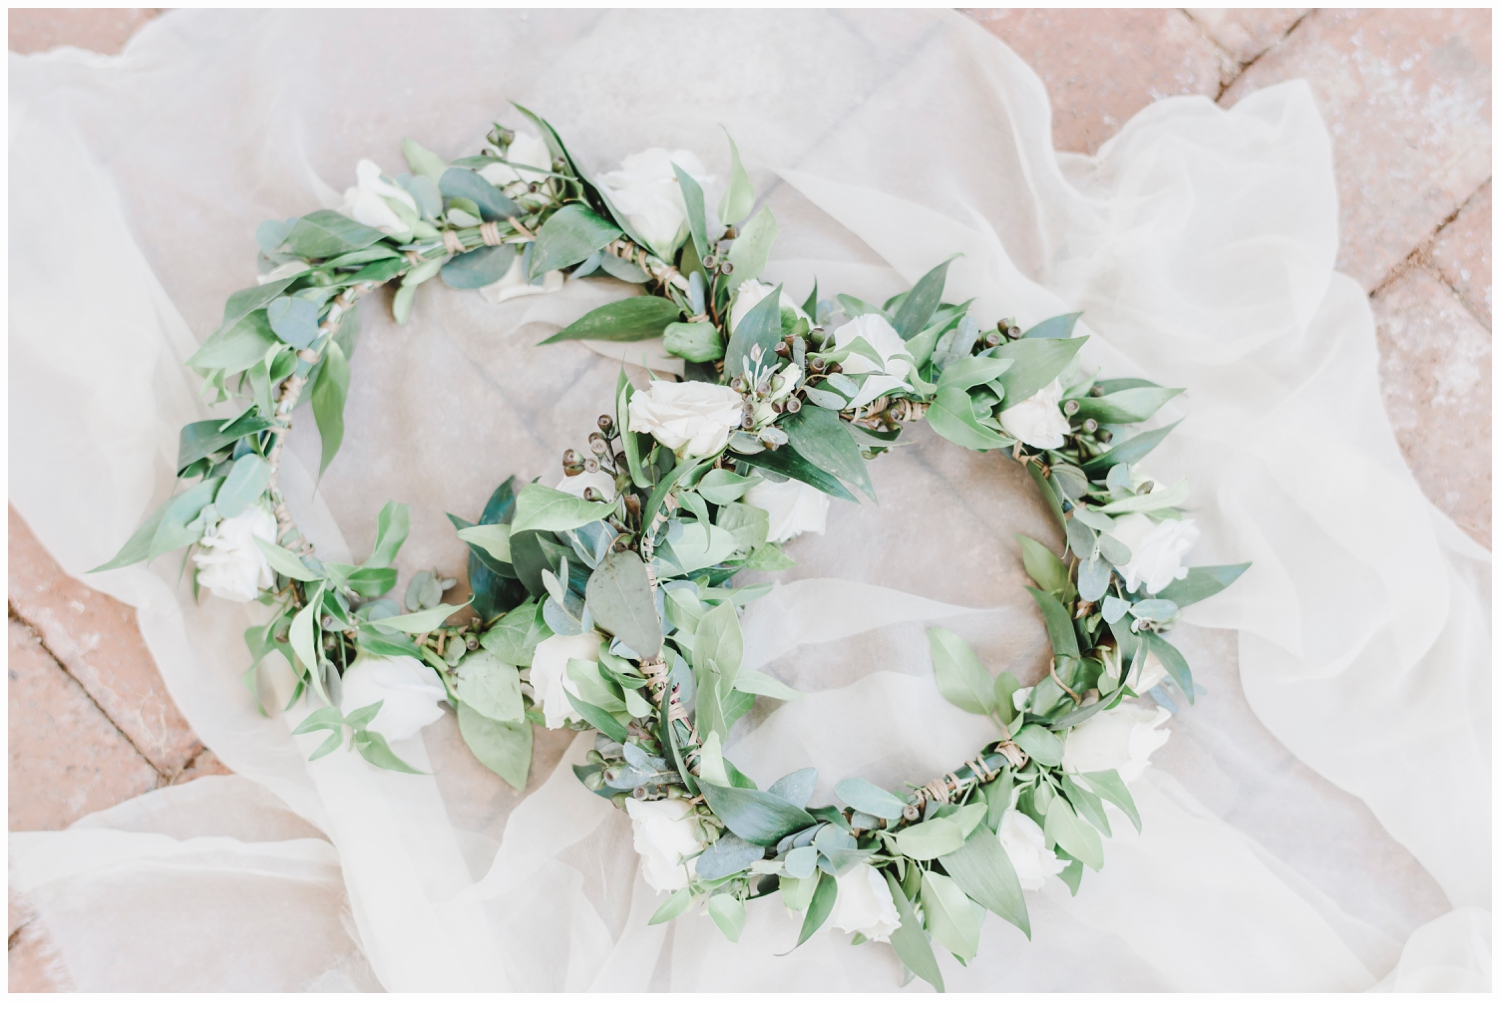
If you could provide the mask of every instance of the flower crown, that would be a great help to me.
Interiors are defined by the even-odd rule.
[[[878,307],[849,294],[821,300],[816,285],[801,304],[761,279],[778,225],[755,197],[732,139],[728,182],[713,212],[705,193],[714,183],[692,152],[649,149],[593,180],[548,123],[518,106],[537,134],[496,127],[480,155],[449,162],[407,139],[408,173],[391,178],[364,160],[342,207],[259,227],[260,283],[229,297],[222,324],[189,359],[214,402],[241,401],[236,415],[184,427],[176,474],[191,484],[164,503],[101,571],[192,548],[195,590],[270,607],[270,620],[246,633],[254,663],[278,652],[298,677],[287,709],[310,695],[319,702],[293,733],[328,732],[311,760],[346,744],[384,770],[414,772],[389,746],[453,709],[474,756],[519,790],[528,778],[534,725],[594,730],[596,744],[575,772],[584,786],[629,812],[646,883],[667,895],[651,922],[677,917],[700,901],[729,940],[739,939],[747,902],[772,895],[803,916],[798,946],[826,923],[864,940],[889,941],[908,970],[943,989],[933,939],[963,962],[975,956],[984,909],[1030,933],[1024,893],[1056,874],[1076,893],[1084,867],[1102,868],[1109,803],[1141,827],[1127,785],[1166,738],[1173,692],[1192,702],[1196,689],[1186,660],[1165,638],[1182,608],[1223,590],[1248,566],[1184,567],[1198,531],[1181,512],[1188,484],[1159,485],[1137,465],[1174,427],[1132,432],[1180,392],[1140,379],[1100,379],[1079,369],[1076,315],[987,326],[944,296],[947,262]],[[992,675],[963,640],[942,628],[928,629],[937,688],[954,706],[992,719],[996,738],[959,769],[894,791],[855,777],[834,784],[835,802],[813,806],[817,771],[802,768],[761,789],[724,755],[733,726],[762,698],[790,700],[798,693],[745,665],[739,609],[773,587],[729,585],[737,571],[790,568],[780,543],[824,526],[829,498],[875,497],[866,462],[894,450],[903,425],[923,420],[949,442],[1025,465],[1066,540],[1062,556],[1023,536],[1019,547],[1053,651],[1046,678],[1025,688],[1008,671]],[[503,481],[475,523],[450,517],[469,549],[465,603],[440,602],[455,580],[421,571],[397,602],[395,558],[408,533],[408,507],[389,502],[380,513],[375,547],[361,565],[323,561],[298,529],[276,480],[295,404],[309,394],[326,469],[342,442],[358,299],[394,286],[393,315],[404,323],[417,287],[436,278],[494,301],[543,293],[592,274],[639,284],[644,293],[593,310],[547,340],[660,341],[685,376],[634,389],[624,373],[584,452],[568,449],[559,486]]]

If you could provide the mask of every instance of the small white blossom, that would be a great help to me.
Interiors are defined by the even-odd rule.
[[[1040,890],[1048,877],[1056,875],[1068,865],[1046,844],[1044,831],[1035,821],[1014,807],[1003,813],[998,834],[1002,846],[1016,872],[1020,886],[1025,890]]]
[[[1053,449],[1062,447],[1072,426],[1058,405],[1062,392],[1061,379],[1054,379],[1051,383],[1028,398],[1002,411],[999,416],[1000,423],[1005,430],[1024,443],[1038,449]]]
[[[747,313],[775,291],[775,287],[755,279],[749,279],[741,283],[736,290],[730,313],[730,331],[732,334]],[[802,310],[783,290],[778,303],[779,308],[790,309],[800,318],[808,318]]]
[[[705,848],[696,831],[696,818],[690,804],[680,799],[664,799],[644,802],[627,797],[626,809],[632,821],[634,850],[640,855],[642,876],[646,883],[659,893],[677,890],[688,885],[691,875],[689,857],[695,856]]]
[[[550,150],[542,139],[528,133],[517,131],[513,141],[506,151],[505,160],[513,164],[492,163],[484,165],[478,170],[478,174],[493,185],[502,189],[515,182],[540,182],[546,179],[552,162]],[[511,165],[531,166],[539,171],[515,168]]]
[[[551,636],[536,646],[528,678],[532,686],[535,698],[541,704],[546,727],[550,729],[562,728],[566,720],[583,718],[574,709],[567,696],[569,690],[577,697],[577,687],[567,676],[568,659],[597,661],[603,638],[596,632],[590,631],[576,636]]]
[[[1196,543],[1200,533],[1192,519],[1168,519],[1155,523],[1142,514],[1134,513],[1119,521],[1108,534],[1131,549],[1131,559],[1118,569],[1127,582],[1127,589],[1134,593],[1143,583],[1148,593],[1161,593],[1173,580],[1185,577],[1188,573],[1182,559]]]
[[[1064,747],[1063,770],[1070,774],[1115,770],[1126,783],[1138,778],[1149,764],[1150,755],[1168,742],[1171,731],[1160,727],[1170,718],[1170,713],[1159,707],[1122,704],[1111,710],[1098,713],[1070,731]]]
[[[382,706],[367,728],[391,741],[405,740],[444,715],[440,704],[448,697],[439,676],[425,664],[410,656],[385,656],[363,655],[344,672],[340,708],[346,715],[379,701]]]
[[[415,200],[406,190],[383,175],[379,166],[369,159],[361,159],[357,165],[357,184],[345,191],[341,213],[362,224],[395,236],[409,236],[412,230],[408,221],[393,207],[393,203],[402,205],[409,209],[413,220],[420,216]]]
[[[873,867],[861,865],[855,867],[838,879],[838,890],[834,906],[829,916],[829,924],[848,933],[860,932],[871,941],[888,942],[891,935],[900,925],[899,915],[883,875]]]
[[[277,524],[273,514],[257,502],[235,516],[220,520],[216,528],[200,541],[201,548],[194,557],[199,585],[221,598],[237,602],[248,602],[257,598],[259,590],[271,588],[274,583],[274,573],[255,541],[256,537],[273,544],[277,540]]]
[[[649,390],[636,390],[629,400],[629,430],[651,434],[658,442],[673,450],[679,458],[715,455],[726,446],[731,431],[740,426],[744,409],[744,399],[727,386],[697,381],[677,382],[652,380]]]
[[[765,480],[749,489],[743,499],[746,504],[765,510],[770,518],[768,540],[773,543],[780,543],[805,532],[823,534],[826,530],[826,521],[831,498],[821,491],[797,480],[789,479],[780,483]]]

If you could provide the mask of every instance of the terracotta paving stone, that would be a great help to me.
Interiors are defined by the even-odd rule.
[[[106,54],[120,53],[129,38],[147,22],[161,13],[161,9],[13,9],[8,10],[8,46],[11,51],[22,53],[41,52],[64,45],[70,45]]]
[[[47,648],[84,687],[112,721],[162,774],[171,779],[196,756],[202,745],[172,701],[137,628],[134,609],[108,596],[90,589],[63,573],[12,507],[9,513],[8,597],[15,614],[40,633]]]
[[[212,751],[205,748],[176,776],[172,779],[170,784],[175,785],[183,784],[205,776],[214,775],[226,775],[233,774],[232,770],[220,762]]]
[[[1340,202],[1341,248],[1338,266],[1372,291],[1491,175],[1491,13],[1487,10],[1318,10],[1302,21],[1293,34],[1249,67],[1222,96],[1222,103],[1230,106],[1250,92],[1292,78],[1307,78],[1333,138]]]
[[[1183,94],[1217,95],[1227,67],[1227,56],[1215,47],[1181,10],[1042,9],[969,9],[964,12],[1009,46],[1036,71],[1046,85],[1054,113],[1054,142],[1059,150],[1092,153],[1136,112],[1160,98]]]
[[[1485,325],[1492,328],[1493,296],[1492,252],[1492,184],[1488,181],[1465,204],[1456,218],[1439,232],[1428,255],[1429,263],[1458,293],[1467,305]]]
[[[1492,347],[1490,332],[1471,315],[1440,277],[1420,265],[1401,275],[1372,299],[1381,356],[1381,379],[1387,410],[1402,451],[1427,496],[1486,547],[1491,543],[1492,423],[1491,417]]]
[[[1203,32],[1235,61],[1234,74],[1238,74],[1241,65],[1250,63],[1278,42],[1308,13],[1310,9],[1186,9],[1186,13],[1198,24]]]
[[[8,961],[8,992],[16,993],[65,992],[74,989],[64,969],[51,961],[49,956],[50,938],[41,922],[34,920],[10,934]]]
[[[10,831],[62,829],[83,815],[107,808],[157,787],[158,773],[131,745],[74,679],[58,666],[29,628],[13,619],[9,622],[8,773],[8,822]]]

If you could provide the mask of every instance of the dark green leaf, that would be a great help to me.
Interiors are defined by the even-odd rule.
[[[1030,587],[1025,587],[1041,609],[1048,631],[1054,655],[1079,658],[1080,654],[1075,630],[1064,605],[1049,593]]]
[[[874,502],[875,496],[869,473],[858,446],[833,411],[807,404],[800,412],[784,417],[780,425],[798,455],[844,484],[859,488]]]
[[[681,310],[669,299],[653,296],[638,296],[607,304],[586,314],[574,323],[540,343],[553,344],[569,340],[584,339],[632,342],[662,336],[667,325],[682,320]]]
[[[1234,565],[1204,566],[1188,568],[1188,576],[1172,581],[1165,590],[1156,594],[1158,599],[1169,600],[1182,608],[1216,595],[1234,582],[1251,564],[1247,562]]]
[[[1129,791],[1116,769],[1108,771],[1084,773],[1082,777],[1088,781],[1096,794],[1112,803],[1127,815],[1138,832],[1141,830],[1141,819]]]
[[[745,313],[731,335],[725,355],[725,374],[737,376],[745,371],[744,362],[747,358],[754,366],[757,360],[764,362],[774,356],[774,349],[782,338],[780,300],[782,288],[779,284],[772,292],[764,297]],[[754,351],[755,347],[760,349],[759,358]]]
[[[1195,697],[1194,684],[1191,671],[1185,659],[1179,651],[1159,635],[1153,632],[1143,631],[1141,635],[1150,651],[1162,664],[1177,683],[1191,703]]]
[[[804,917],[796,947],[799,947],[815,934],[828,918],[836,902],[838,890],[837,879],[831,874],[821,873]]]
[[[1110,468],[1118,464],[1138,462],[1157,446],[1180,422],[1179,421],[1137,435],[1113,447],[1109,451],[1082,464],[1086,473],[1092,477],[1107,473]]]
[[[720,786],[700,779],[698,784],[710,808],[732,832],[751,842],[766,845],[773,845],[783,837],[815,825],[815,819],[804,810],[777,796],[756,790]]]
[[[320,476],[331,462],[341,445],[344,432],[343,414],[350,382],[350,369],[341,346],[335,341],[329,341],[324,351],[324,360],[311,394],[312,407],[321,442]]]
[[[1045,340],[1016,340],[997,348],[996,357],[1014,360],[1014,364],[1005,374],[1004,385],[1006,396],[1000,407],[1004,409],[1026,400],[1058,377],[1075,357],[1088,338]]]
[[[854,495],[837,480],[807,460],[788,444],[773,451],[762,452],[751,456],[729,456],[731,460],[745,462],[758,469],[798,480],[836,498],[852,502],[858,501]]]
[[[674,162],[672,166],[683,197],[692,242],[701,262],[711,251],[708,241],[704,195],[697,181]]]
[[[305,259],[324,259],[366,248],[385,238],[384,232],[363,225],[332,210],[319,210],[298,219],[280,250]]]
[[[1145,421],[1155,414],[1165,403],[1186,390],[1151,386],[1144,386],[1121,391],[1101,397],[1084,397],[1077,400],[1079,407],[1077,416],[1083,419],[1092,418],[1101,423],[1133,423]]]
[[[668,324],[664,331],[664,347],[667,352],[692,362],[702,363],[722,360],[725,345],[718,327],[707,321],[686,323],[678,322]]]
[[[1069,583],[1068,569],[1058,557],[1042,544],[1024,535],[1016,535],[1023,552],[1023,563],[1027,573],[1038,585],[1042,590],[1050,594],[1064,590]]]
[[[442,174],[438,186],[443,196],[471,200],[478,208],[484,221],[497,221],[523,215],[522,209],[481,176],[467,169],[450,167]]]
[[[886,873],[885,878],[899,915],[900,925],[890,937],[890,942],[902,963],[916,975],[929,983],[940,993],[945,991],[942,977],[930,943],[907,896],[894,878]]]
[[[493,246],[484,246],[455,256],[442,267],[440,275],[445,284],[454,289],[467,290],[481,288],[499,281],[510,269],[516,257],[515,246],[510,243]]]
[[[923,276],[903,300],[895,315],[893,327],[904,341],[912,338],[924,329],[941,301],[948,268],[954,257],[950,257]]]
[[[941,858],[942,866],[967,895],[995,914],[1017,926],[1029,939],[1031,935],[1028,915],[1023,892],[1014,868],[997,837],[987,829],[978,829],[971,833],[961,848]]]
[[[537,233],[529,275],[534,278],[556,269],[563,269],[580,263],[621,235],[621,229],[603,218],[581,203],[573,203],[563,207],[550,216]]]
[[[1022,335],[1022,339],[1065,339],[1070,337],[1081,312],[1076,312],[1052,317],[1037,324],[1028,330]]]
[[[596,623],[616,635],[633,651],[643,657],[653,657],[660,652],[663,641],[660,617],[656,610],[655,596],[644,561],[633,551],[610,551],[587,580],[586,600]]]
[[[215,506],[221,517],[230,518],[239,515],[244,509],[261,497],[268,485],[271,469],[264,458],[252,452],[244,455],[235,461],[218,492],[214,501]]]
[[[975,413],[972,397],[957,385],[941,387],[929,408],[927,418],[929,424],[938,435],[961,447],[977,450],[1001,448],[1014,444],[1013,439],[982,423]]]

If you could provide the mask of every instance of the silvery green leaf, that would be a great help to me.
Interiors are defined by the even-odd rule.
[[[511,562],[510,543],[510,526],[503,524],[477,525],[466,527],[457,531],[458,537],[468,543],[478,546],[490,554],[496,560],[507,563]]]
[[[1117,623],[1130,608],[1130,603],[1115,596],[1105,596],[1102,602],[1102,611],[1105,621],[1111,624]]]
[[[856,811],[889,821],[895,821],[901,817],[906,805],[904,801],[878,786],[862,778],[854,777],[841,780],[833,789],[838,799]]]
[[[1064,493],[1070,500],[1076,501],[1084,496],[1089,490],[1089,482],[1083,471],[1069,464],[1059,463],[1051,467],[1052,475],[1056,478]]]
[[[908,826],[895,833],[894,843],[898,851],[909,858],[923,860],[939,858],[958,849],[964,844],[965,838],[962,826],[947,818],[935,818],[931,820]]]
[[[784,874],[799,879],[804,879],[810,876],[816,871],[818,854],[817,849],[811,846],[789,849],[784,858]]]
[[[1086,602],[1094,602],[1103,597],[1109,586],[1112,569],[1109,563],[1098,557],[1085,557],[1079,563],[1077,584],[1080,597]]]
[[[1116,566],[1127,564],[1133,554],[1128,546],[1108,534],[1101,534],[1098,538],[1099,549],[1105,560]]]
[[[1157,595],[1159,599],[1170,599],[1181,608],[1211,597],[1231,585],[1249,566],[1249,562],[1235,565],[1206,566],[1189,568],[1187,576],[1174,580],[1167,588]]]
[[[613,512],[615,507],[614,502],[590,502],[569,493],[533,483],[525,485],[517,495],[515,516],[511,525],[512,535],[527,530],[544,530],[558,532],[576,528],[590,522],[601,519]]]
[[[465,743],[480,762],[500,776],[516,790],[525,789],[532,753],[532,723],[524,719],[513,722],[502,722],[487,718],[460,700],[458,707],[458,724]]]
[[[735,690],[748,694],[785,700],[796,700],[804,697],[803,692],[794,690],[778,680],[759,671],[751,670],[742,670],[736,677],[734,685]]]
[[[621,235],[621,228],[606,220],[582,203],[572,203],[564,206],[551,215],[538,231],[528,272],[533,279],[555,269],[564,269],[580,263]]]
[[[1088,558],[1094,556],[1096,544],[1096,535],[1090,527],[1074,519],[1070,519],[1066,526],[1068,544],[1073,553],[1080,558]]]
[[[764,846],[749,842],[730,832],[726,832],[711,846],[700,855],[695,866],[696,875],[702,880],[712,880],[724,878],[749,868],[751,864],[763,857],[765,850]]]
[[[1097,531],[1106,532],[1114,528],[1116,521],[1111,517],[1089,506],[1081,505],[1068,514],[1070,519],[1074,519]]]
[[[734,241],[728,255],[728,260],[733,266],[734,277],[741,279],[753,279],[759,277],[765,266],[778,231],[778,225],[772,210],[767,206],[750,218]]]
[[[307,299],[283,295],[271,301],[267,308],[267,315],[269,324],[278,337],[288,344],[299,349],[306,349],[318,336],[319,308],[317,304]]]
[[[451,667],[458,664],[464,657],[468,651],[465,639],[461,636],[456,635],[449,639],[443,653],[442,659]]]
[[[860,382],[841,373],[830,373],[824,376],[824,381],[834,389],[850,399],[858,395],[860,388]]]
[[[259,225],[255,233],[257,244],[261,251],[266,254],[273,254],[277,248],[283,244],[298,219],[293,218],[284,220],[266,220]]]
[[[845,397],[825,389],[809,386],[804,386],[808,402],[829,410],[840,411],[844,409],[849,401]],[[851,398],[854,393],[848,394]]]
[[[759,476],[740,476],[731,469],[710,469],[699,481],[694,490],[708,501],[716,505],[726,505],[739,499],[746,491],[765,480]]]
[[[617,279],[630,283],[637,284],[644,283],[649,280],[649,276],[643,269],[633,262],[619,258],[609,253],[604,253],[600,261],[600,265],[604,271]]]
[[[1130,609],[1132,614],[1141,619],[1159,623],[1171,620],[1179,612],[1176,604],[1170,600],[1164,599],[1144,599],[1135,602]]]
[[[817,772],[815,768],[804,768],[784,776],[768,787],[767,792],[780,797],[797,807],[805,807],[810,800],[816,784]],[[736,689],[743,689],[737,680]]]
[[[736,431],[731,434],[728,445],[731,450],[741,455],[753,455],[765,451],[766,447],[755,437],[744,431]]]
[[[1120,463],[1111,467],[1106,476],[1106,485],[1115,497],[1121,497],[1129,495],[1133,488],[1132,466],[1128,463]]]
[[[1007,407],[1028,399],[1060,375],[1074,359],[1087,337],[1069,339],[1016,340],[997,348],[996,357],[1013,359],[1015,364],[1007,374],[1005,383],[1006,399],[1003,405]]]
[[[582,634],[584,630],[581,618],[570,613],[559,604],[555,598],[549,595],[542,605],[542,612],[547,625],[555,635],[572,636]]]
[[[1026,330],[1021,339],[1050,339],[1055,340],[1069,338],[1077,320],[1082,315],[1081,311],[1048,318]]]
[[[238,515],[253,502],[259,499],[268,485],[271,469],[264,458],[252,452],[238,458],[216,493],[214,504],[220,516],[227,518]]]
[[[434,573],[430,570],[424,570],[415,574],[409,583],[404,598],[404,603],[408,611],[419,611],[424,606],[421,602],[426,591],[426,586],[434,580]]]
[[[701,785],[703,795],[712,811],[722,820],[728,829],[746,840],[764,845],[772,845],[789,835],[817,825],[815,819],[804,810],[778,797],[757,790],[718,786],[704,781]]]
[[[586,597],[594,619],[600,626],[610,631],[640,656],[654,656],[660,651],[663,641],[660,620],[646,567],[640,556],[632,551],[614,551],[607,554],[588,579]]]
[[[518,722],[524,717],[518,669],[495,654],[481,649],[469,654],[457,665],[457,694],[462,701],[481,715],[500,722]],[[454,641],[462,643],[462,637],[455,636]]]
[[[954,329],[943,335],[938,342],[932,358],[933,364],[940,370],[945,369],[954,363],[970,356],[979,335],[979,326],[972,316],[965,315]]]
[[[928,628],[928,637],[936,681],[939,691],[947,701],[966,711],[981,715],[989,713],[994,707],[994,701],[991,677],[973,650],[963,639],[945,628]]]
[[[440,269],[442,279],[447,286],[460,290],[470,290],[485,287],[500,280],[511,268],[516,254],[514,245],[505,244],[494,246],[487,245],[453,256]]]
[[[500,221],[523,213],[521,208],[478,174],[467,169],[450,167],[444,171],[439,180],[441,194],[450,198],[461,198],[472,202],[486,221]]]
[[[469,601],[458,604],[443,605],[413,613],[388,617],[370,623],[378,628],[416,635],[437,630],[446,618],[467,606]]]

